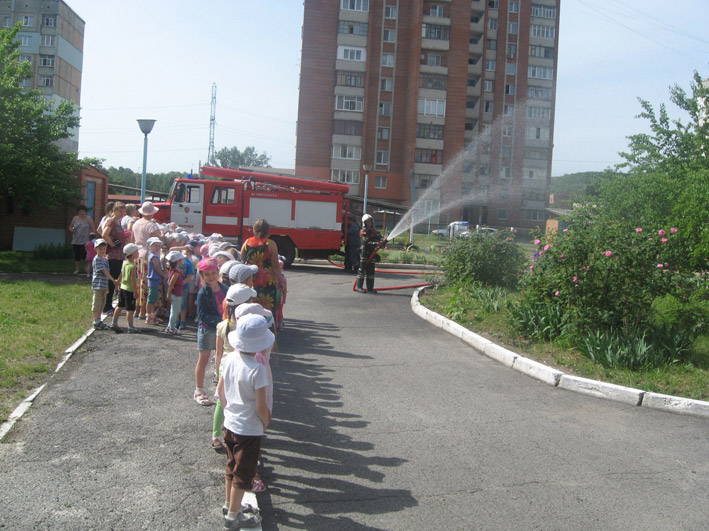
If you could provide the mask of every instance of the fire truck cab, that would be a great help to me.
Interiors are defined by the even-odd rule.
[[[204,234],[218,233],[240,244],[253,235],[252,226],[257,219],[265,218],[271,227],[271,238],[276,244],[288,267],[293,261],[297,252],[301,258],[324,258],[339,251],[342,243],[342,226],[347,214],[348,205],[344,196],[349,187],[337,183],[262,173],[204,166],[201,170],[202,175],[220,178],[222,180],[194,179],[176,179],[168,201],[155,204],[161,209],[155,218],[162,222],[173,222],[189,231]]]

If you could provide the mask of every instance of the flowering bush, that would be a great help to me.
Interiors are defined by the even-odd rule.
[[[636,333],[648,338],[660,337],[654,333],[661,328],[665,333],[686,332],[689,326],[690,333],[701,332],[703,324],[700,310],[705,307],[695,301],[698,284],[704,283],[687,264],[685,247],[676,227],[637,227],[633,229],[597,215],[593,208],[588,207],[575,213],[570,220],[570,229],[561,233],[546,234],[538,239],[537,247],[541,250],[549,247],[546,252],[541,253],[523,281],[522,304],[538,308],[545,306],[555,308],[554,314],[564,314],[564,333],[575,337],[577,344],[589,345],[588,335],[607,332],[617,339]],[[681,307],[693,305],[681,313],[682,319],[670,319],[671,312],[660,310],[668,308],[667,300],[674,301]],[[654,345],[662,350],[662,345]]]

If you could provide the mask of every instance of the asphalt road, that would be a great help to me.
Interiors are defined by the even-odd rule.
[[[466,345],[415,316],[409,305],[412,290],[392,291],[375,296],[352,293],[352,277],[328,267],[295,266],[288,271],[289,293],[285,313],[287,325],[271,362],[275,381],[274,418],[263,446],[263,478],[270,488],[257,496],[264,516],[263,529],[352,530],[464,529],[625,530],[709,529],[709,423],[705,419],[628,406],[552,388],[477,354]],[[193,327],[182,338],[169,338],[154,332],[136,336],[95,333],[50,383],[0,447],[0,527],[11,529],[220,529],[224,458],[209,449],[212,408],[200,407],[191,400],[196,349]],[[404,275],[380,276],[377,285],[404,284],[416,279]]]

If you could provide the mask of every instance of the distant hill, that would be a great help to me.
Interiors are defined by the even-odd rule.
[[[573,173],[551,178],[550,194],[567,194],[572,197],[586,194],[589,185],[598,178],[603,175],[603,172],[582,172],[578,173]]]

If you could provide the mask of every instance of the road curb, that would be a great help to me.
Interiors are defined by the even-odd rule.
[[[21,403],[9,416],[7,421],[0,425],[0,442],[2,442],[6,436],[12,429],[17,421],[25,414],[41,391],[45,388],[48,382],[45,383],[33,391],[31,395],[24,399]],[[73,355],[95,331],[93,326],[68,348],[66,349],[62,358],[51,375],[50,379],[59,372],[59,371]]]
[[[422,305],[419,300],[419,294],[427,288],[423,286],[415,291],[411,299],[411,305],[413,312],[423,319],[461,339],[479,353],[551,386],[599,398],[647,408],[709,418],[709,402],[650,392],[570,375],[509,350],[469,330]]]

